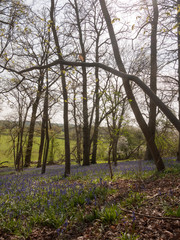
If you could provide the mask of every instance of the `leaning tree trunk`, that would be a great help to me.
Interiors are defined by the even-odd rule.
[[[151,25],[151,64],[150,83],[150,88],[156,95],[157,91],[157,34],[158,16],[159,14],[158,9],[157,0],[152,0],[153,6],[153,19]],[[155,141],[156,123],[156,104],[152,101],[154,100],[150,99],[149,122],[148,124],[149,130],[151,132],[152,140]],[[152,159],[152,155],[150,150],[148,146],[147,147],[145,157],[146,160],[150,160]]]
[[[158,171],[161,171],[165,169],[165,167],[158,150],[155,143],[152,138],[151,132],[150,132],[146,123],[141,113],[131,88],[128,78],[123,78],[123,82],[126,93],[130,103],[132,109],[138,123],[145,137],[149,147],[154,160]],[[120,71],[125,73],[126,71],[122,61],[121,58],[117,42],[114,31],[109,14],[104,0],[99,0],[104,17],[106,21],[109,33],[114,54],[117,65]]]

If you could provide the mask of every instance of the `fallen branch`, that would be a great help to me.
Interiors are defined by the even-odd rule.
[[[167,193],[168,192],[164,192],[162,193],[158,193],[152,196],[150,196],[145,200],[150,200],[154,198],[159,197],[163,195],[166,195]],[[180,188],[178,187],[174,189],[173,188],[173,192],[174,192]]]

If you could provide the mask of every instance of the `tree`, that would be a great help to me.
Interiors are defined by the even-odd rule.
[[[153,17],[151,21],[151,63],[150,84],[150,88],[156,95],[157,93],[157,35],[158,17],[159,13],[158,11],[158,7],[157,0],[152,0],[153,8]],[[149,130],[151,133],[151,137],[153,141],[155,141],[156,123],[156,106],[153,101],[154,100],[150,99],[149,116],[149,120],[148,124]],[[145,159],[152,159],[152,154],[147,144],[147,147],[145,155]]]
[[[46,16],[45,12],[44,15],[44,21],[42,21],[42,24],[37,25],[35,22],[31,23],[31,17],[29,20],[30,26],[31,24],[31,29],[30,36],[32,36],[32,32],[34,32],[33,36],[34,35],[38,36],[35,41],[37,46],[38,46],[38,53],[34,48],[34,39],[30,40],[31,37],[28,38],[28,41],[25,42],[25,45],[28,45],[28,53],[31,57],[31,61],[35,62],[37,64],[43,64],[47,62],[48,58],[52,57],[51,56],[50,47],[50,34],[47,30],[47,19],[45,22]],[[40,101],[42,95],[44,91],[46,91],[43,87],[44,83],[45,73],[44,69],[39,71],[39,77],[37,72],[37,87],[35,86],[36,89],[35,96],[32,96],[32,100],[33,104],[32,107],[32,111],[29,129],[27,146],[25,160],[25,167],[30,167],[32,149],[33,145],[33,141],[35,126],[37,115],[38,108]],[[38,167],[40,164],[41,154],[40,154],[38,163]],[[38,15],[37,17],[34,13],[31,14],[35,17],[34,18],[38,19]],[[30,77],[33,78],[33,76]]]
[[[2,0],[1,2],[0,0],[0,14],[1,12],[0,21],[0,31],[1,39],[0,44],[1,48],[0,53],[0,57],[4,57],[6,61],[6,64],[9,60],[6,50],[12,41],[15,37],[14,35],[15,33],[15,27],[18,21],[19,23],[25,15],[27,15],[28,10],[27,6],[25,6],[21,0],[20,1],[14,0],[5,0],[7,1]]]
[[[66,21],[65,36],[68,35],[68,41],[72,40],[71,41],[71,50],[68,49],[70,57],[84,62],[88,59],[95,59],[95,61],[99,61],[100,49],[103,45],[103,43],[100,43],[100,38],[105,28],[104,25],[104,21],[101,20],[99,8],[95,5],[93,1],[87,1],[85,5],[83,1],[69,1],[66,11],[66,16],[68,16]],[[92,154],[93,158],[92,162],[96,161],[96,157],[98,132],[99,118],[98,114],[99,110],[99,93],[98,95],[99,87],[99,77],[98,68],[95,69],[95,76],[93,76],[92,71],[86,69],[86,67],[80,68],[73,70],[70,77],[72,82],[77,81],[76,78],[79,80],[78,87],[78,94],[76,98],[81,97],[82,101],[82,113],[80,122],[82,123],[83,132],[83,165],[90,165],[90,151],[92,142],[93,140],[93,150]],[[73,106],[77,108],[77,101],[73,99]],[[74,109],[73,114],[78,111]],[[71,84],[74,90],[74,84]],[[74,71],[74,77],[72,73]],[[80,104],[78,100],[78,106]],[[95,125],[93,129],[93,124]],[[91,138],[92,134],[94,136]],[[80,93],[82,94],[80,97]],[[76,131],[77,133],[80,131]]]
[[[38,107],[40,99],[41,96],[43,91],[42,91],[44,76],[44,71],[40,71],[40,75],[38,79],[38,85],[36,97],[34,102],[32,106],[32,112],[30,124],[29,129],[27,145],[25,160],[25,164],[24,165],[25,167],[29,167],[30,165],[31,160],[31,156],[33,144],[33,139],[35,127],[36,117]]]
[[[75,79],[74,76],[75,73],[73,71],[73,76],[71,76],[71,78],[73,82],[71,88],[71,89],[73,93],[72,107],[73,106],[72,114],[74,122],[75,131],[76,135],[76,154],[77,162],[80,166],[81,162],[82,156],[82,136],[82,129],[81,124],[82,126],[81,120],[81,116],[80,118],[81,113],[80,109],[82,108],[81,102],[77,100],[78,91],[77,93],[77,91],[79,83],[77,82],[78,78],[78,76],[75,76]]]
[[[44,135],[45,135],[42,148],[43,148],[43,160],[42,169],[41,173],[44,174],[46,170],[46,165],[48,156],[49,146],[49,126],[48,128],[49,122],[48,110],[49,102],[48,96],[49,94],[49,88],[48,73],[48,69],[46,69],[46,89],[44,103],[43,115],[44,119],[43,117],[44,124],[43,122],[44,128],[45,129],[43,129],[45,133]]]
[[[89,165],[90,163],[89,159],[90,153],[90,128],[89,123],[88,104],[87,85],[87,76],[86,67],[84,66],[82,66],[82,79],[83,77],[82,86],[83,90],[82,91],[83,109],[83,165]],[[80,17],[79,15],[79,11],[78,4],[76,0],[74,0],[74,4],[70,1],[69,1],[73,8],[75,12],[77,24],[79,38],[80,50],[81,51],[80,55],[83,62],[87,61],[86,60],[86,53],[82,30]]]
[[[150,132],[146,123],[139,109],[133,93],[131,88],[130,81],[132,81],[138,85],[155,103],[163,112],[169,119],[179,131],[180,129],[180,123],[177,119],[172,113],[152,91],[136,76],[132,75],[126,73],[119,51],[113,28],[112,27],[111,21],[106,5],[104,1],[99,1],[108,27],[109,34],[111,39],[111,44],[113,48],[114,54],[115,59],[118,66],[119,70],[111,68],[104,64],[96,62],[88,62],[82,55],[81,58],[82,60],[86,60],[81,62],[65,61],[62,56],[62,52],[60,48],[60,43],[58,47],[58,43],[57,29],[54,24],[54,14],[53,16],[54,10],[54,1],[52,1],[51,12],[51,27],[56,45],[56,54],[58,51],[58,59],[50,62],[49,64],[45,64],[28,68],[24,68],[24,70],[21,70],[17,67],[18,70],[12,69],[13,73],[24,75],[26,72],[31,71],[36,69],[40,70],[60,65],[61,74],[63,75],[65,70],[64,66],[80,66],[81,68],[85,68],[89,67],[90,68],[95,67],[110,72],[123,79],[123,82],[128,99],[138,122],[145,136],[154,159],[158,170],[163,170],[164,166],[157,149],[155,145]],[[68,95],[64,95],[64,100],[68,101],[67,96]],[[67,88],[63,90],[63,94],[67,93]],[[89,127],[91,124],[91,119],[89,123]],[[64,86],[68,87],[62,84],[64,89]],[[67,114],[67,107],[66,112]],[[65,75],[64,78],[65,81]]]
[[[164,170],[165,167],[162,160],[160,156],[157,148],[153,140],[150,132],[145,122],[139,109],[132,91],[128,81],[127,82],[124,78],[123,81],[123,82],[127,96],[130,101],[131,107],[136,117],[137,121],[141,128],[144,134],[149,147],[151,150],[151,154],[152,154],[158,170],[160,171]],[[100,1],[100,2],[104,17],[106,21],[110,36],[116,62],[120,71],[125,72],[127,72],[126,71],[122,62],[114,32],[111,22],[111,20],[104,0]]]
[[[24,158],[24,152],[26,140],[25,130],[28,112],[32,103],[31,102],[27,95],[26,90],[23,85],[18,89],[16,89],[12,91],[9,100],[11,103],[11,107],[16,109],[16,114],[18,114],[14,116],[14,120],[10,129],[10,133],[13,145],[14,167],[15,166],[15,171],[19,171],[23,170]],[[14,97],[13,98],[13,99],[10,98]]]
[[[109,80],[108,87],[104,95],[104,109],[106,109],[106,113],[105,113],[108,130],[110,138],[109,149],[110,152],[112,152],[112,159],[115,165],[117,165],[117,154],[118,148],[117,150],[118,142],[121,133],[122,127],[124,120],[125,111],[127,110],[127,100],[125,95],[124,97],[123,89],[123,85],[119,83],[119,78],[115,78],[111,76]]]
[[[94,164],[96,163],[97,155],[97,151],[98,139],[100,122],[100,101],[102,97],[102,95],[100,92],[100,79],[101,81],[100,73],[100,69],[97,67],[95,67],[95,80],[96,82],[94,94],[94,100],[95,114],[94,130],[92,136],[91,141],[93,145],[92,148],[92,152],[91,163]],[[93,20],[93,27],[92,31],[96,32],[95,33],[95,62],[99,62],[101,58],[102,54],[102,49],[101,51],[102,46],[104,46],[106,42],[106,38],[104,41],[101,40],[102,36],[106,30],[103,17],[102,18],[100,10],[96,4],[93,4],[93,15],[94,13]],[[107,53],[107,49],[104,49],[104,55]]]
[[[178,96],[179,110],[178,108],[179,112],[179,121],[180,119],[180,0],[177,0],[177,23],[178,27],[177,32],[178,40],[177,38],[178,48]],[[179,141],[178,150],[177,157],[177,161],[180,161],[180,132],[179,135]]]
[[[69,135],[69,131],[68,108],[68,98],[66,82],[65,75],[65,69],[63,64],[60,64],[60,68],[62,84],[63,91],[64,109],[64,124],[65,142],[65,176],[69,175],[70,173],[70,144]],[[57,51],[58,58],[61,62],[63,59],[62,54],[59,42],[56,28],[55,24],[54,15],[55,9],[54,0],[51,0],[50,16],[51,20],[50,24],[52,31]]]

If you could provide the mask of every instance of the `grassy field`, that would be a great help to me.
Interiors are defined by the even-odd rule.
[[[10,167],[14,167],[14,161],[12,147],[12,141],[10,135],[6,134],[0,134],[0,163],[5,162],[7,162],[2,165]],[[63,135],[62,135],[58,137],[60,138],[55,138],[54,145],[54,161],[57,162],[64,164],[63,160],[65,151],[64,150],[64,142]],[[107,161],[107,159],[105,160],[103,159],[107,158],[107,150],[108,144],[101,141],[99,141],[98,146],[98,163],[103,163]],[[35,135],[34,140],[32,153],[31,162],[32,162],[31,166],[36,166],[38,158],[39,147],[40,141],[40,137]],[[75,152],[73,150],[76,144],[76,143],[73,139],[72,141],[71,139],[70,144],[72,155],[71,154],[72,164],[76,163],[75,162],[75,158],[74,154]],[[24,146],[24,157],[25,155],[25,150],[26,148]],[[51,148],[51,144],[50,142],[50,146]],[[50,148],[49,151],[50,153]]]
[[[10,135],[8,135],[0,134],[0,163],[4,162],[6,161],[7,163],[3,164],[9,167],[13,167],[14,165],[13,154],[12,147],[12,143]],[[56,137],[55,141],[54,146],[55,144],[54,153],[54,158],[55,162],[63,160],[64,156],[64,140],[62,139],[57,139]],[[33,164],[32,165],[32,166],[36,165],[38,158],[39,147],[40,141],[40,137],[35,136],[34,138],[34,142],[33,147],[31,160]],[[75,145],[75,141],[72,141],[71,139],[71,150],[73,149]],[[25,151],[24,154],[25,156]]]
[[[8,166],[14,166],[13,161],[13,156],[10,152],[10,147],[11,145],[10,140],[10,136],[8,135],[1,135],[0,133],[0,163],[6,161],[8,161]]]

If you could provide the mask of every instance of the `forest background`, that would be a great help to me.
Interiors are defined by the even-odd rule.
[[[180,29],[179,23],[180,3],[172,0],[166,1],[145,1],[141,0],[128,3],[121,1],[107,1],[107,9],[103,1],[65,1],[61,2],[47,1],[46,4],[35,7],[36,1],[31,3],[27,1],[2,1],[0,2],[1,12],[0,26],[1,42],[0,61],[1,73],[0,79],[1,83],[0,94],[3,107],[10,110],[7,116],[2,116],[7,120],[1,122],[1,164],[7,161],[15,166],[18,171],[35,163],[38,167],[42,166],[42,173],[45,172],[46,163],[65,162],[65,176],[70,173],[71,160],[79,164],[88,165],[104,160],[111,160],[116,164],[117,160],[130,159],[154,159],[158,170],[163,170],[164,166],[161,157],[177,157],[179,161],[179,121],[179,71],[180,41],[179,37]],[[158,98],[162,102],[171,110],[172,118],[167,116],[160,106],[154,103],[153,98],[132,81],[128,87],[124,80],[127,76],[119,76],[108,69],[103,70],[99,63],[116,70],[116,64],[120,71],[140,78]],[[58,118],[64,121],[61,126],[54,124]],[[113,39],[113,26],[116,43]],[[109,19],[106,13],[108,7]],[[174,121],[178,122],[174,128]],[[171,119],[176,116],[175,120]]]

